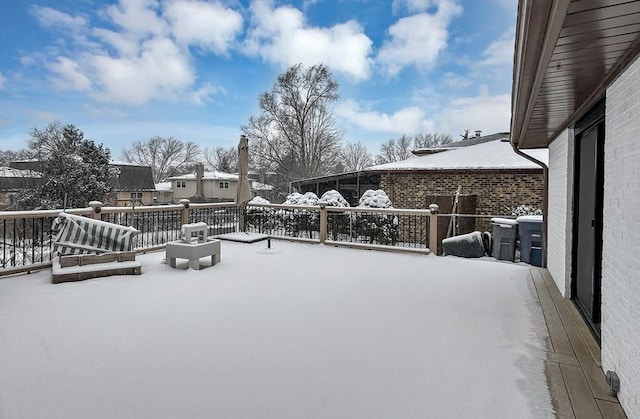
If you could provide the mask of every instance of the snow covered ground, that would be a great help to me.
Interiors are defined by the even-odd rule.
[[[552,417],[553,413],[544,375],[546,329],[526,267],[520,265],[449,257],[397,254],[275,241],[269,251],[265,242],[250,244],[223,242],[221,264],[198,271],[187,270],[187,260],[178,260],[178,270],[162,264],[163,252],[137,256],[144,269],[141,276],[113,277],[56,285],[50,284],[50,271],[0,279],[0,418],[450,418],[503,418]]]

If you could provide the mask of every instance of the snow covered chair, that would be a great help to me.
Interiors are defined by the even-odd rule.
[[[141,273],[141,264],[135,260],[134,244],[137,236],[140,232],[132,227],[128,227],[80,216],[65,213],[61,213],[54,222],[53,230],[58,232],[53,242],[53,251],[54,257],[52,265],[53,283],[68,282],[113,275],[135,275]]]

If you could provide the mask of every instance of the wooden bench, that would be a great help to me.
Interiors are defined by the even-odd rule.
[[[53,258],[52,269],[52,282],[57,283],[82,280],[113,275],[139,275],[141,271],[141,264],[135,261],[135,253],[133,249],[136,237],[140,232],[132,227],[122,226],[93,219],[69,214],[61,213],[54,224],[59,230],[53,242],[53,252],[57,255]]]

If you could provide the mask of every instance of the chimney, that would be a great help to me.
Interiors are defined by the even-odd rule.
[[[479,130],[475,130],[475,137],[477,138],[481,137],[481,132],[483,131]]]
[[[202,198],[204,197],[203,188],[204,166],[202,163],[198,163],[197,165],[196,163],[196,195],[194,196]]]

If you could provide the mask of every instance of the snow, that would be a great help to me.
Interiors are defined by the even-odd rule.
[[[302,194],[295,192],[288,195],[283,205],[309,206],[316,206],[318,201],[317,195],[312,192],[307,192],[304,194]]]
[[[203,173],[203,179],[224,180],[238,180],[238,174],[232,174],[224,172],[219,171],[207,172],[209,171]],[[196,180],[196,173],[191,173],[177,176],[170,177],[166,180]]]
[[[266,184],[256,181],[252,181],[251,184],[251,189],[254,190],[270,191],[274,189],[273,185]]]
[[[237,232],[232,233],[226,233],[221,235],[215,236],[220,239],[233,241],[247,243],[253,243],[259,241],[265,240],[269,238],[269,236],[265,234],[259,233]]]
[[[328,206],[337,207],[349,207],[350,205],[338,191],[334,190],[329,190],[321,196],[320,200],[326,202]]]
[[[359,207],[372,208],[393,208],[390,200],[384,190],[380,189],[374,190],[369,189],[364,192],[359,201]]]
[[[39,178],[42,174],[38,172],[30,170],[15,169],[10,167],[0,166],[0,177],[5,178]]]
[[[170,182],[161,182],[155,184],[155,189],[158,191],[171,191],[172,185],[172,183]]]
[[[516,226],[518,223],[516,219],[511,219],[495,217],[496,218],[491,218],[491,223],[500,225],[504,227],[511,228],[512,226]]]
[[[251,199],[248,203],[249,204],[261,205],[262,204],[270,204],[270,201],[266,199],[259,196],[255,196],[255,197]]]
[[[414,157],[406,160],[368,167],[364,170],[425,170],[448,169],[540,169],[540,166],[516,154],[509,143],[497,140],[470,146],[453,148],[444,152]],[[546,164],[548,160],[548,149],[539,149],[537,150],[527,150],[528,154]]]
[[[516,219],[518,223],[521,222],[543,223],[543,216],[541,215],[528,215],[524,216],[520,216]]]
[[[176,270],[162,263],[164,251],[137,256],[143,275],[100,278],[81,282],[52,285],[50,269],[0,280],[0,417],[93,418],[168,418],[183,417],[266,418],[534,418],[554,416],[544,374],[546,327],[526,266],[455,258],[368,251],[276,241],[268,250],[265,244],[222,243],[221,263],[199,271],[187,270],[187,261],[179,261]]]

